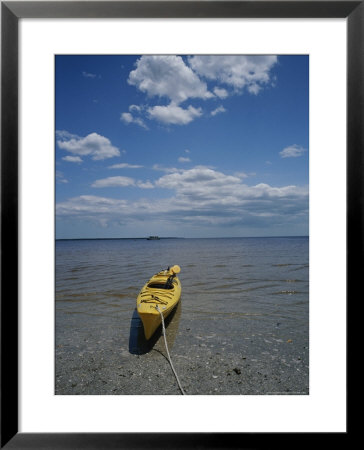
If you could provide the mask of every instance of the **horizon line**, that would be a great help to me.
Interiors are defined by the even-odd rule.
[[[269,238],[308,238],[310,235],[279,235],[277,236],[231,236],[209,237],[179,237],[159,236],[159,240],[166,239],[238,239]],[[89,237],[91,238],[83,237],[77,237],[75,238],[56,238],[55,241],[76,240],[148,240],[148,237]]]

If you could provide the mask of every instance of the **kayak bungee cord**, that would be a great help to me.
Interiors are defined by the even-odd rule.
[[[168,302],[161,299],[157,296],[152,294],[148,294],[152,298],[145,299],[143,299],[139,302],[141,303],[145,303],[152,302],[154,303],[159,302],[160,304],[167,305],[168,303]]]
[[[182,394],[185,395],[185,393],[182,387],[177,374],[173,366],[171,358],[169,352],[166,337],[166,331],[165,327],[163,314],[161,310],[159,308],[157,304],[156,307],[156,308],[159,313],[160,313],[162,322],[162,327],[164,340],[167,353],[169,362],[170,364],[177,381],[177,382]]]

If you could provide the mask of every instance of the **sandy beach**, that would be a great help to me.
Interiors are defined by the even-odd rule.
[[[274,394],[308,394],[308,343],[299,335],[285,329],[284,323],[272,322],[271,330],[261,330],[257,321],[243,334],[236,349],[237,343],[225,336],[213,332],[213,320],[210,329],[202,329],[198,319],[186,322],[182,317],[183,301],[172,318],[167,321],[166,335],[172,361],[185,393],[194,395],[203,394],[247,395]],[[131,322],[129,341],[120,332],[120,324],[116,315],[112,322],[102,323],[105,318],[95,316],[84,329],[65,330],[58,336],[56,352],[57,363],[56,386],[56,394],[100,395],[157,394],[180,395],[181,393],[169,363],[161,330],[159,329],[149,342],[144,340],[140,321],[134,312]]]

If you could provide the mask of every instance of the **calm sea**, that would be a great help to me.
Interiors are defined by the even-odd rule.
[[[258,320],[261,328],[271,326],[272,321],[279,326],[294,330],[295,334],[308,334],[309,264],[309,241],[307,237],[284,237],[276,238],[169,239],[150,241],[141,239],[107,240],[61,240],[56,242],[56,326],[59,333],[68,328],[81,329],[93,317],[117,319],[126,342],[130,341],[130,330],[138,292],[145,282],[155,273],[177,263],[181,268],[180,278],[182,286],[182,310],[181,319],[186,326],[197,319],[202,332],[207,322],[215,321],[214,329],[223,333],[227,326],[230,336],[241,331],[243,317],[245,325]]]

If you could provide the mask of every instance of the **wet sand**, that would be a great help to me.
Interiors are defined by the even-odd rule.
[[[273,315],[262,320],[260,315],[226,313],[189,315],[184,309],[183,299],[178,307],[166,322],[167,341],[173,364],[186,395],[300,395],[309,393],[308,380],[309,362],[308,335],[300,330],[295,330],[284,317],[278,318]],[[114,314],[103,315],[84,312],[84,320],[80,320],[79,314],[61,313],[62,327],[57,327],[56,340],[56,369],[55,392],[60,395],[181,395],[180,390],[167,358],[161,327],[149,341],[144,340],[142,325],[137,313],[131,307],[129,325],[125,325],[124,315],[117,310]]]

